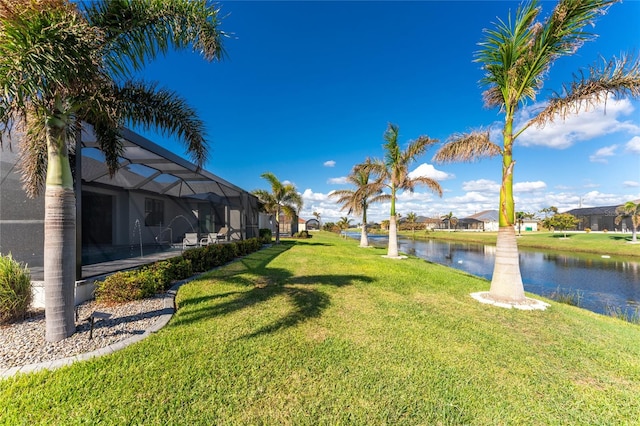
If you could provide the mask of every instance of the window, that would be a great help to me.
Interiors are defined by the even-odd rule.
[[[161,226],[163,222],[164,216],[164,201],[150,198],[145,198],[145,226]]]

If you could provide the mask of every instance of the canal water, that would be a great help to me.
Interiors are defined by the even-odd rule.
[[[618,310],[632,314],[640,308],[640,261],[621,258],[587,254],[562,254],[525,248],[519,248],[521,274],[526,291],[547,297],[554,293],[575,295],[579,298],[579,307],[607,315],[611,310]],[[399,251],[427,260],[458,269],[490,280],[492,276],[496,246],[471,243],[464,243],[430,240],[415,240],[399,238]],[[387,237],[370,236],[370,245],[387,246]],[[359,234],[349,235],[359,239]]]

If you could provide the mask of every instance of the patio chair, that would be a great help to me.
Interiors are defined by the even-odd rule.
[[[218,240],[226,240],[227,238],[228,229],[225,225],[225,227],[220,228],[216,235],[216,244]]]
[[[203,246],[208,246],[206,245],[217,243],[217,233],[208,233],[206,236],[200,239],[200,245]]]
[[[198,234],[196,233],[185,233],[185,237],[183,239],[183,250],[189,247],[197,247],[198,245]]]

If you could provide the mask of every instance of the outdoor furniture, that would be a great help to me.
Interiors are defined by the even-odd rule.
[[[218,240],[226,240],[227,238],[228,229],[227,227],[223,227],[217,232],[216,239],[216,244]]]
[[[196,233],[185,233],[185,237],[183,239],[183,250],[189,247],[197,247],[198,245],[198,234]]]
[[[200,240],[200,245],[203,246],[208,246],[206,245],[217,243],[217,234],[215,233],[208,233],[205,237]]]

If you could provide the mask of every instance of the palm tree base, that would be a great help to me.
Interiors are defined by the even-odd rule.
[[[384,255],[381,257],[386,258],[397,260],[407,259],[409,257],[401,255],[396,256]]]
[[[525,297],[522,301],[511,301],[497,300],[492,297],[489,292],[477,292],[475,293],[471,293],[471,297],[483,304],[490,304],[494,306],[511,309],[512,308],[523,310],[544,310],[551,305],[547,303],[539,300]]]

